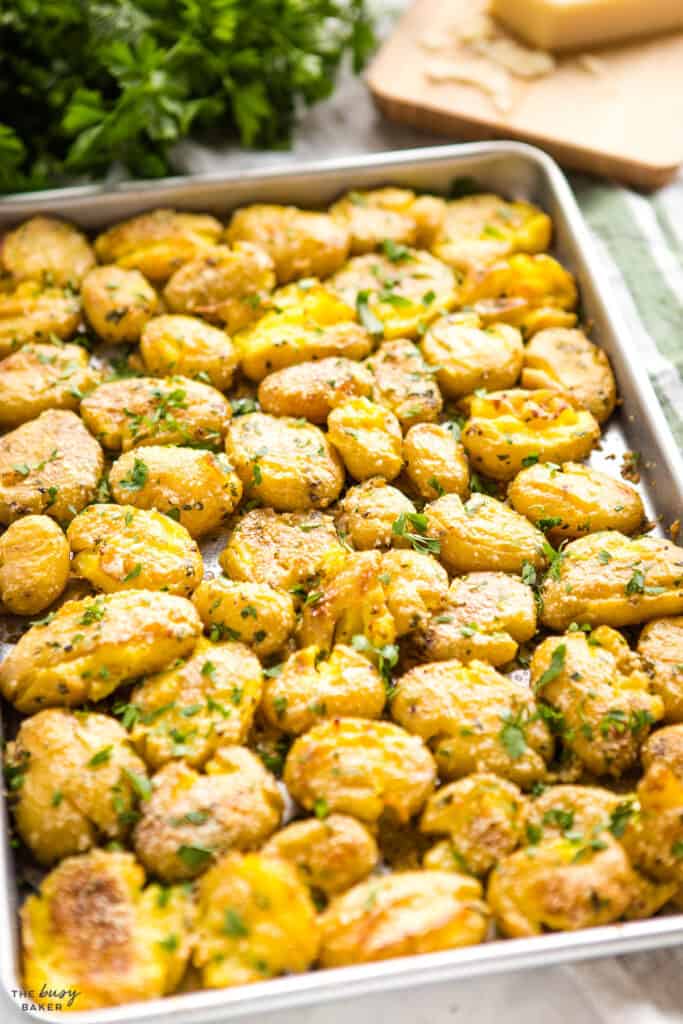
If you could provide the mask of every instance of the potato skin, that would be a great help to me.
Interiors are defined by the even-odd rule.
[[[262,710],[267,720],[274,726],[295,735],[306,731],[322,719],[349,717],[377,719],[383,711],[386,698],[385,686],[379,673],[367,658],[348,645],[336,644],[327,656],[316,646],[306,647],[295,652],[285,661],[278,675],[265,680],[262,705]]]
[[[540,388],[561,390],[578,405],[588,409],[599,423],[606,421],[614,410],[616,399],[616,383],[607,355],[587,338],[580,329],[550,328],[536,333],[525,349],[521,385],[527,389]]]
[[[47,410],[35,419],[23,424],[0,439],[0,523],[9,524],[24,515],[44,513],[63,524],[69,521],[93,499],[104,467],[103,451],[97,441],[92,437],[76,414],[66,410]]]
[[[125,731],[115,719],[103,714],[74,712],[53,708],[23,720],[15,741],[8,745],[6,762],[20,771],[21,785],[13,792],[14,800],[12,808],[17,830],[41,865],[49,865],[67,856],[84,852],[101,842],[126,839],[139,793],[146,781],[145,765],[135,753]]]
[[[431,871],[403,871],[361,882],[335,899],[321,917],[320,923],[322,936],[320,959],[321,967],[331,967],[377,961],[456,948],[479,943],[484,939],[488,922],[488,909],[482,899],[481,886],[476,879],[447,872]]]
[[[491,263],[497,258],[515,252],[541,252],[549,247],[552,233],[552,224],[548,215],[532,204],[522,201],[509,202],[492,193],[479,193],[446,202],[439,230],[431,246],[435,255],[460,271]]]
[[[89,365],[88,353],[80,345],[28,344],[0,361],[0,428],[13,428],[33,419],[48,409],[77,410],[82,396],[99,382],[99,373]]]
[[[136,269],[126,270],[114,265],[96,267],[88,273],[82,284],[81,295],[85,314],[89,322],[100,338],[110,343],[133,343],[138,341],[145,326],[158,310],[159,304],[157,294],[144,276]]]
[[[464,504],[456,494],[449,494],[426,506],[424,511],[428,521],[428,535],[440,541],[440,561],[452,572],[460,574],[475,571],[521,572],[525,561],[537,568],[543,566],[545,559],[543,552],[544,535],[505,504],[484,494],[475,494]]]
[[[245,644],[232,642],[217,643],[201,638],[188,658],[155,675],[149,676],[132,692],[129,705],[124,706],[124,715],[132,708],[131,740],[147,764],[156,769],[178,757],[192,767],[201,767],[223,744],[240,744],[245,742],[261,697],[262,685],[262,671],[257,657]]]
[[[463,447],[456,439],[447,425],[420,423],[410,428],[405,436],[403,443],[403,454],[407,476],[416,489],[420,497],[430,501],[448,493],[455,493],[464,499],[469,485],[469,466]]]
[[[339,452],[349,473],[357,480],[366,480],[374,476],[381,476],[388,480],[394,479],[400,472],[403,464],[402,453],[402,436],[400,424],[394,413],[373,401],[362,397],[348,400],[333,409],[328,418],[328,437]]]
[[[376,822],[386,811],[404,824],[420,810],[432,789],[436,773],[434,761],[429,751],[419,738],[411,735],[393,723],[354,718],[339,718],[320,723],[296,739],[287,756],[284,773],[284,781],[294,798],[308,810],[321,806],[332,811],[349,814],[367,823]]]
[[[109,483],[113,498],[121,505],[132,505],[140,509],[155,509],[172,517],[186,529],[191,537],[200,537],[216,528],[229,513],[233,512],[241,499],[243,490],[241,481],[231,467],[225,455],[204,450],[174,446],[150,446],[125,452],[114,462],[109,475]]]
[[[87,427],[106,449],[127,451],[141,445],[160,444],[193,445],[210,448],[219,448],[231,417],[231,407],[226,398],[215,388],[181,376],[163,378],[143,377],[113,381],[102,384],[84,399],[81,405],[81,414]]]
[[[178,374],[191,378],[197,378],[221,391],[227,390],[231,385],[238,361],[238,355],[226,332],[195,317],[176,315],[162,315],[149,320],[142,330],[140,341],[140,352],[146,371],[152,375],[159,376]]]
[[[311,818],[293,822],[273,835],[263,847],[264,855],[277,857],[290,863],[296,870],[302,882],[315,891],[331,896],[348,889],[371,873],[379,858],[377,845],[370,831],[355,818],[339,814],[330,814],[322,820]]]
[[[230,245],[240,242],[250,242],[266,251],[271,256],[279,284],[311,276],[323,278],[331,274],[340,267],[348,255],[350,245],[349,230],[327,214],[301,210],[293,206],[282,206],[266,204],[254,204],[235,211],[226,232],[226,239]]]
[[[234,419],[227,432],[225,446],[227,456],[241,478],[247,498],[255,498],[278,511],[294,511],[326,507],[338,498],[343,484],[343,471],[339,457],[323,432],[313,424],[288,417],[277,418],[263,413],[251,413]]]
[[[568,462],[561,466],[537,464],[521,470],[510,484],[508,497],[513,507],[535,524],[541,526],[554,544],[590,533],[608,530],[618,530],[625,534],[634,533],[642,524],[645,514],[642,499],[632,485],[580,463]]]
[[[31,627],[6,656],[0,667],[0,691],[21,713],[30,713],[48,706],[71,706],[102,699],[123,683],[140,676],[160,670],[177,658],[187,655],[194,647],[201,631],[201,622],[192,604],[183,598],[158,592],[126,591],[120,593],[68,602],[61,606],[48,623]]]
[[[193,602],[204,624],[209,630],[212,637],[241,641],[251,646],[257,655],[266,656],[275,652],[283,647],[294,628],[295,622],[294,604],[291,595],[277,591],[265,583],[237,582],[220,577],[202,581],[193,596]]]
[[[563,549],[556,573],[548,575],[543,585],[543,624],[554,630],[564,630],[573,622],[618,627],[640,623],[658,617],[683,613],[683,551],[670,541],[650,536],[631,539],[614,530],[591,534],[573,541]]]
[[[370,397],[372,390],[372,376],[364,366],[346,358],[333,356],[315,361],[299,363],[271,373],[261,381],[258,391],[258,398],[262,410],[273,415],[303,417],[317,424],[324,424],[332,408],[351,397]]]
[[[12,523],[0,538],[0,599],[7,610],[15,615],[34,615],[44,610],[63,593],[68,580],[70,568],[70,554],[69,545],[60,527],[49,517],[42,515],[24,517]]]
[[[490,393],[484,396],[473,396],[470,402],[470,414],[462,433],[462,442],[473,466],[488,476],[498,480],[511,480],[530,460],[561,462],[581,459],[587,456],[600,436],[599,426],[590,412],[576,408],[558,393],[547,389],[532,391],[515,389]]]
[[[259,853],[249,853],[244,855],[232,854],[224,858],[202,876],[198,889],[198,928],[192,964],[200,970],[203,985],[208,988],[223,988],[257,981],[284,973],[296,973],[306,971],[318,956],[319,938],[315,910],[307,889],[291,866],[282,859]]]
[[[78,296],[67,290],[45,286],[34,281],[23,281],[11,290],[0,288],[0,357],[4,357],[27,343],[49,342],[54,335],[61,340],[67,340],[75,333],[80,321],[81,304]]]
[[[266,251],[247,242],[239,242],[232,249],[225,245],[216,246],[197,258],[186,263],[173,274],[164,290],[164,300],[171,313],[195,315],[222,326],[229,334],[242,329],[259,317],[262,307],[267,307],[271,291],[276,281],[272,260]]]
[[[496,390],[514,387],[521,373],[524,351],[520,330],[506,323],[493,323],[486,327],[477,313],[457,312],[439,318],[430,326],[420,344],[421,351],[428,365],[432,365],[440,389],[447,398],[458,399],[481,388]]]
[[[95,589],[109,593],[129,589],[166,592],[188,598],[203,578],[203,563],[199,548],[182,525],[156,510],[139,509],[131,505],[96,504],[90,506],[73,519],[67,531],[67,538],[74,555],[72,569],[74,574],[88,580]]]
[[[153,283],[163,283],[183,264],[206,252],[217,242],[222,230],[221,223],[209,215],[189,213],[180,213],[167,209],[158,209],[118,223],[97,237],[94,244],[98,261],[102,263],[114,263],[125,269],[137,269]]]
[[[348,489],[338,506],[339,513],[337,523],[340,534],[343,538],[348,539],[356,550],[365,550],[392,546],[406,546],[407,540],[393,532],[392,526],[402,514],[414,514],[416,509],[412,502],[401,490],[386,483],[383,477],[372,477],[362,483]]]
[[[258,848],[279,825],[282,813],[283,801],[274,778],[263,766],[259,758],[243,746],[220,747],[205,766],[204,775],[182,762],[168,763],[153,776],[151,796],[141,806],[141,817],[135,828],[133,839],[136,853],[145,867],[167,883],[196,877],[228,851]],[[204,855],[187,855],[187,847],[208,852]]]
[[[674,617],[657,619],[646,624],[640,635],[637,650],[650,674],[653,689],[661,698],[664,704],[664,721],[676,723],[683,722],[683,651],[683,616]]]
[[[72,225],[56,218],[41,216],[35,216],[24,222],[4,236],[0,249],[0,262],[16,281],[32,280],[62,287],[67,286],[76,289],[95,262],[95,255],[85,236]]]
[[[392,411],[404,430],[416,423],[435,421],[441,411],[442,398],[432,370],[425,362],[420,351],[414,343],[405,338],[383,342],[375,352],[365,360],[365,364],[374,376],[373,399]]]
[[[77,1011],[96,1009],[161,996],[177,989],[190,955],[194,911],[192,898],[181,886],[165,890],[153,883],[144,888],[144,872],[131,853],[95,850],[85,855],[66,859],[43,880],[39,893],[29,896],[21,911],[24,986],[38,995],[45,985],[46,991],[77,989],[78,995],[68,1008]],[[171,945],[169,935],[176,938]]]
[[[347,227],[351,236],[351,255],[357,255],[373,251],[389,240],[399,245],[415,245],[418,241],[418,224],[411,211],[416,195],[411,190],[388,187],[366,191],[355,191],[347,193],[329,207],[329,213],[340,223]]]
[[[472,661],[465,665],[455,659],[417,666],[398,678],[391,706],[391,717],[411,733],[418,735],[432,747],[441,779],[457,779],[474,772],[494,772],[526,789],[546,776],[546,762],[552,757],[553,741],[546,724],[536,716],[536,706],[532,694],[526,686],[500,674],[484,662]]]

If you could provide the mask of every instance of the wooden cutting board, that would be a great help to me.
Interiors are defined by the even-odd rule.
[[[683,32],[594,51],[593,65],[576,56],[563,57],[549,76],[533,80],[512,79],[510,110],[498,110],[490,96],[471,84],[429,81],[426,72],[436,59],[441,63],[445,55],[426,49],[421,40],[444,33],[453,22],[456,5],[448,0],[418,0],[409,8],[370,66],[366,78],[376,104],[388,118],[453,138],[475,140],[507,136],[539,145],[567,167],[611,177],[648,190],[659,187],[672,178],[683,161]],[[485,8],[485,0],[472,0],[472,7]]]

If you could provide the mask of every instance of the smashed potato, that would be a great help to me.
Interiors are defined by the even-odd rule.
[[[502,480],[512,479],[523,467],[535,462],[560,462],[585,458],[601,436],[598,424],[590,412],[576,408],[562,396],[552,390],[540,389],[533,391],[514,389],[473,396],[470,402],[469,417],[462,432],[462,442],[473,466],[491,478]]]
[[[681,814],[683,803],[683,728],[677,724],[658,730],[647,740],[642,749],[643,776],[637,786],[638,812],[627,824],[622,841],[635,865],[650,877],[661,882],[675,882],[679,890],[683,884],[683,820]]]
[[[552,786],[545,790],[530,803],[528,816],[529,824],[528,834],[537,841],[543,838],[562,836],[565,832],[575,836],[597,837],[607,828],[616,836],[626,824],[635,810],[633,798],[629,795],[623,796],[598,786],[564,784]]]
[[[407,476],[421,498],[432,500],[448,493],[455,493],[461,497],[465,496],[469,483],[469,465],[462,445],[457,440],[448,424],[430,424],[422,423],[410,428],[403,441],[403,454]]]
[[[0,252],[0,261],[5,270],[10,273],[15,281],[32,280],[45,284],[76,289],[95,262],[95,255],[86,237],[74,226],[59,219],[39,215],[32,217],[4,236]]]
[[[276,590],[266,583],[236,582],[220,577],[203,581],[195,591],[193,601],[200,616],[212,639],[226,639],[243,642],[252,646],[257,655],[266,656],[282,648],[293,630],[295,623],[295,611],[291,595]]]
[[[424,360],[417,346],[404,338],[382,343],[372,355],[366,359],[365,364],[374,376],[373,395],[375,401],[385,406],[393,412],[404,429],[416,423],[434,421],[442,409],[442,400],[438,385],[434,382],[434,371]]]
[[[446,597],[448,582],[447,573],[437,560],[428,553],[412,550],[394,550],[385,552],[382,556],[380,581],[384,587],[388,609],[394,620],[396,635],[402,637],[421,627],[435,610],[441,606]]]
[[[404,871],[362,882],[336,898],[320,918],[321,936],[320,962],[323,967],[333,967],[458,948],[483,942],[487,930],[489,915],[479,883],[476,879],[446,872],[430,871]]]
[[[614,409],[616,401],[616,382],[606,353],[591,342],[581,330],[562,328],[550,328],[536,333],[524,350],[524,365],[520,384],[526,389],[540,388],[560,390],[578,405],[589,410],[598,422],[602,423],[609,418]]]
[[[67,341],[75,333],[80,321],[81,304],[78,296],[69,290],[46,286],[34,281],[23,281],[11,290],[0,286],[0,357],[4,357],[23,345],[29,343],[50,342],[53,337]]]
[[[434,759],[419,737],[412,736],[394,723],[355,718],[337,718],[318,724],[296,739],[287,756],[284,773],[284,781],[293,796],[302,806],[323,816],[329,811],[349,814],[365,822],[374,823],[386,812],[404,824],[420,810],[432,789],[436,774]]]
[[[48,706],[70,706],[103,699],[120,685],[143,675],[161,670],[174,660],[186,656],[194,648],[201,631],[201,622],[192,604],[185,599],[161,592],[126,591],[119,593],[66,602],[48,621],[32,626],[20,639],[0,665],[0,691],[21,713],[30,713]]]
[[[0,599],[7,610],[15,615],[34,615],[44,610],[62,594],[68,581],[70,569],[70,551],[68,542],[59,526],[49,517],[43,515],[29,516],[14,521],[0,538]]]
[[[99,374],[89,363],[88,353],[83,347],[73,344],[27,344],[0,362],[0,428],[13,428],[33,419],[48,409],[63,409],[76,411],[84,394],[91,390],[99,381]]]
[[[452,200],[446,203],[443,218],[431,248],[435,255],[460,271],[490,263],[502,256],[517,252],[534,253],[547,249],[551,242],[552,226],[550,218],[535,205],[522,201],[509,202],[494,194],[482,193]]]
[[[349,540],[355,549],[360,550],[405,545],[409,542],[393,530],[394,523],[403,515],[416,514],[416,509],[412,502],[401,490],[386,483],[383,477],[371,477],[360,484],[349,488],[338,506],[339,512],[337,524],[341,536]]]
[[[329,212],[340,223],[347,227],[351,236],[351,254],[356,255],[370,252],[380,247],[391,252],[400,252],[403,245],[415,245],[418,241],[418,223],[412,212],[416,194],[410,190],[389,187],[366,191],[351,191],[331,205]]]
[[[95,589],[110,593],[126,589],[147,590],[161,590],[184,597],[189,597],[202,579],[203,563],[199,548],[182,525],[159,511],[139,509],[131,505],[97,504],[90,506],[73,519],[67,531],[67,537],[74,555],[72,567],[74,575],[87,579]]]
[[[432,366],[439,387],[447,398],[458,399],[479,389],[497,390],[514,387],[519,377],[523,362],[524,352],[520,330],[506,323],[494,323],[484,327],[481,317],[472,312],[457,312],[439,318],[430,326],[419,346],[428,365]]]
[[[159,305],[157,294],[144,276],[137,269],[125,270],[115,265],[98,267],[90,271],[83,282],[81,291],[84,311],[89,323],[103,340],[113,344],[137,342],[148,321],[156,314]]]
[[[357,480],[366,480],[374,476],[380,476],[388,480],[394,479],[400,472],[403,464],[402,453],[402,436],[400,424],[394,413],[375,402],[363,397],[350,399],[333,409],[328,418],[328,437],[340,454],[349,473]]]
[[[258,391],[258,400],[263,411],[274,415],[303,417],[317,424],[324,424],[333,408],[349,398],[358,397],[371,397],[374,379],[364,366],[350,359],[339,357],[329,357],[314,361],[299,363],[271,373],[261,381]]]
[[[377,844],[368,829],[355,818],[339,814],[331,814],[322,819],[312,818],[293,822],[272,836],[263,848],[264,855],[277,857],[290,863],[296,870],[302,882],[316,893],[332,896],[349,888],[371,873],[379,858]]]
[[[153,283],[163,283],[183,264],[189,262],[208,250],[217,242],[222,231],[222,225],[214,218],[204,214],[180,213],[167,209],[158,209],[121,222],[98,236],[95,241],[95,252],[100,263],[114,263],[125,269],[137,269]]]
[[[664,706],[664,717],[667,722],[683,722],[683,616],[658,619],[646,624],[640,635],[637,649],[650,675],[652,688],[662,699]]]
[[[227,390],[231,385],[238,360],[238,356],[234,346],[225,332],[195,317],[175,315],[165,315],[152,318],[144,327],[140,340],[140,354],[146,370],[150,375],[159,376],[179,374],[186,377],[199,379],[221,391]]]

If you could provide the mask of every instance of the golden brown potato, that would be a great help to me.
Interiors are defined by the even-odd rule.
[[[431,367],[426,364],[417,346],[404,338],[383,342],[373,354],[364,361],[374,378],[373,396],[375,401],[391,410],[405,429],[417,423],[435,421],[442,409],[442,398]]]
[[[664,706],[664,719],[668,722],[683,722],[683,616],[658,619],[649,623],[641,631],[637,649],[650,675],[652,688],[662,699]]]
[[[498,927],[507,937],[537,936],[545,930],[569,931],[606,924],[618,920],[627,908],[634,894],[637,882],[624,850],[609,834],[601,834],[600,838],[551,838],[505,857],[494,869],[489,879],[487,898]]]
[[[328,418],[328,438],[340,454],[349,473],[357,480],[366,480],[373,476],[381,476],[388,480],[394,479],[400,472],[403,464],[402,453],[402,436],[400,424],[393,412],[366,398],[361,397],[349,399],[333,409]]]
[[[415,514],[416,509],[412,502],[397,488],[387,484],[383,477],[373,477],[360,484],[349,488],[338,506],[339,513],[337,523],[339,532],[342,537],[349,540],[356,550],[366,550],[394,545],[405,546],[409,543],[406,538],[393,532],[393,526],[400,516]]]
[[[151,375],[160,376],[177,374],[201,380],[221,391],[227,390],[231,385],[238,361],[238,356],[234,346],[225,332],[195,317],[175,315],[165,315],[152,318],[144,327],[140,341],[140,352],[145,369]]]
[[[260,315],[262,308],[268,305],[270,293],[276,282],[272,260],[266,251],[247,242],[238,242],[232,249],[223,245],[217,246],[179,268],[169,280],[164,290],[164,299],[171,312],[199,316],[223,326],[227,332],[232,333],[249,325]]]
[[[436,609],[441,607],[446,597],[448,586],[448,575],[437,560],[429,554],[418,550],[393,550],[382,554],[380,581],[385,589],[387,605],[395,624],[396,635],[400,637],[419,629]]]
[[[304,417],[317,424],[324,424],[331,410],[346,399],[356,397],[369,397],[372,392],[373,378],[365,366],[344,357],[327,357],[319,360],[296,364],[271,373],[261,381],[258,391],[259,402],[264,412],[280,416]]]
[[[379,855],[376,842],[367,828],[354,818],[338,814],[331,814],[322,820],[314,818],[293,822],[272,836],[263,848],[263,855],[277,857],[290,863],[296,870],[301,880],[316,893],[332,896],[349,888],[370,874],[378,861]]]
[[[177,757],[193,767],[199,767],[224,744],[240,744],[245,742],[261,697],[262,673],[259,661],[250,649],[240,642],[214,643],[201,637],[190,656],[158,674],[148,677],[131,693],[130,702],[114,709],[131,731],[131,740],[147,764],[156,769]]]
[[[462,432],[462,442],[473,466],[488,476],[500,480],[510,480],[524,467],[537,462],[580,460],[587,456],[600,437],[600,429],[592,414],[586,410],[576,408],[559,393],[546,389],[532,391],[514,389],[471,397],[468,421]]]
[[[214,218],[204,214],[180,213],[167,209],[158,209],[121,222],[98,236],[95,241],[95,250],[99,263],[114,263],[125,269],[138,269],[153,283],[163,283],[181,266],[211,249],[218,240],[222,230],[221,224]]]
[[[450,855],[454,866],[469,874],[484,875],[503,857],[511,853],[524,842],[528,805],[527,800],[516,785],[493,774],[476,773],[442,787],[429,798],[420,821],[420,830],[426,833],[447,834],[450,838]]]
[[[587,408],[599,423],[603,423],[613,412],[616,401],[616,383],[607,355],[589,340],[581,330],[558,327],[539,331],[525,348],[521,384],[526,389],[540,388],[560,390],[578,405]]]
[[[473,661],[465,665],[455,659],[415,667],[398,679],[391,707],[392,717],[409,732],[419,735],[433,749],[441,779],[457,779],[474,772],[493,772],[527,789],[546,776],[546,764],[553,754],[553,739],[545,723],[539,717],[533,695],[527,686],[501,674],[484,662]]]
[[[193,596],[193,602],[204,624],[209,630],[211,639],[226,639],[244,642],[252,647],[258,656],[267,656],[282,648],[295,627],[295,611],[291,595],[275,590],[266,583],[238,582],[219,577],[202,581]]]
[[[370,252],[379,247],[399,258],[404,246],[418,244],[418,222],[411,212],[416,196],[411,190],[388,187],[366,191],[353,191],[346,194],[330,206],[329,213],[340,223],[347,227],[351,236],[351,254],[356,255]]]
[[[163,996],[175,990],[181,981],[190,953],[193,935],[194,909],[192,897],[181,885],[167,889],[153,883],[144,888],[144,872],[131,853],[94,850],[86,855],[66,859],[43,880],[39,892],[29,897],[21,910],[24,987],[35,992],[35,1002],[55,1003],[54,996],[39,997],[40,991],[78,993],[65,998],[63,1008],[84,1011]]]
[[[152,591],[163,591],[188,598],[202,580],[203,562],[198,546],[181,524],[155,510],[138,509],[131,505],[93,504],[74,518],[67,530],[67,537],[74,555],[72,569],[74,575],[88,580],[95,589],[109,593],[129,589]]]
[[[427,535],[439,541],[441,562],[453,573],[480,571],[520,573],[526,562],[539,569],[546,562],[543,550],[544,536],[523,517],[498,500],[483,494],[476,493],[464,504],[456,494],[449,494],[426,506],[424,512],[427,519]]]
[[[30,713],[49,706],[71,706],[102,699],[123,683],[160,670],[176,659],[186,656],[194,647],[201,632],[201,623],[195,609],[186,599],[158,592],[127,591],[122,593],[66,602],[47,622],[33,625],[10,651],[0,666],[0,691],[21,713]]]
[[[88,353],[80,345],[28,344],[0,361],[0,428],[13,428],[33,419],[48,409],[77,410],[82,397],[99,382],[99,374],[89,363]]]
[[[228,457],[241,479],[248,499],[256,499],[279,511],[293,511],[327,507],[339,496],[344,480],[341,460],[323,432],[319,428],[308,422],[288,417],[276,417],[256,412],[234,418],[227,432],[225,446]]]
[[[115,264],[95,268],[89,272],[83,282],[81,293],[85,315],[93,328],[102,339],[110,343],[136,343],[146,325],[158,310],[159,304],[157,294],[144,276],[136,269],[125,270]]]
[[[29,343],[50,342],[53,337],[66,341],[75,333],[80,321],[80,299],[71,291],[42,285],[34,281],[23,281],[12,290],[0,287],[0,357],[4,357],[23,345]]]
[[[536,604],[532,588],[517,578],[504,573],[476,572],[454,579],[446,597],[426,622],[422,623],[413,640],[413,649],[421,661],[438,661],[456,658],[462,661],[477,659],[498,667],[512,661],[517,654],[519,645],[530,640],[536,632]]]
[[[144,801],[149,795],[149,785],[144,764],[135,753],[122,726],[108,715],[82,712],[76,713],[55,708],[43,711],[23,721],[15,741],[8,745],[6,759],[14,783],[12,808],[17,830],[40,864],[48,865],[72,854],[83,853],[99,843],[125,839],[135,818],[135,808],[139,797]]]
[[[298,209],[297,207],[262,204],[256,204],[236,210],[225,233],[229,245],[244,241],[253,243],[268,253],[273,261],[278,281],[284,283],[312,276],[323,278],[331,274],[341,266],[348,255],[350,245],[349,230],[327,214]]]
[[[553,562],[553,568],[546,578],[542,589],[543,603],[542,622],[552,630],[564,630],[573,622],[617,627],[634,624],[658,617],[683,613],[683,550],[670,541],[650,536],[631,539],[613,529],[589,535],[571,542]]]
[[[683,820],[681,814],[683,803],[683,726],[676,724],[657,731],[644,743],[641,754],[644,774],[637,787],[637,813],[629,820],[624,832],[622,841],[635,865],[650,877],[662,882],[673,882],[680,888],[683,883]]]
[[[524,201],[508,201],[495,194],[481,193],[467,196],[447,202],[439,230],[431,246],[435,255],[460,271],[493,262],[498,257],[517,252],[541,252],[549,247],[552,233],[551,219],[537,207]]]
[[[68,580],[70,568],[70,554],[69,545],[60,527],[49,517],[42,515],[29,515],[13,522],[0,538],[0,600],[9,612],[19,615],[34,615],[44,610],[63,593]]]
[[[422,423],[414,426],[407,433],[403,442],[403,454],[407,476],[422,498],[432,500],[448,493],[455,493],[462,497],[466,494],[469,483],[469,468],[463,446],[457,440],[448,424],[430,424]]]
[[[354,257],[331,278],[330,285],[345,303],[358,311],[361,320],[371,333],[390,339],[417,336],[426,325],[453,306],[456,300],[456,281],[451,269],[425,251],[406,249],[396,261],[385,255],[371,254]]]
[[[307,970],[318,956],[319,934],[314,907],[306,887],[299,879],[295,870],[285,860],[260,853],[250,853],[245,855],[233,854],[226,857],[204,874],[199,884],[198,925],[193,964],[200,970],[203,984],[208,988],[223,988],[262,980],[285,973],[291,974]]]
[[[386,698],[385,686],[377,669],[361,654],[352,647],[337,643],[327,655],[314,645],[295,652],[285,661],[277,675],[265,679],[262,706],[263,714],[271,724],[288,733],[298,734],[306,731],[321,719],[348,717],[375,719],[382,714]]]
[[[513,507],[545,531],[553,543],[582,536],[588,533],[606,530],[618,530],[626,534],[634,533],[642,524],[645,513],[640,495],[632,485],[579,463],[569,462],[561,466],[553,464],[535,464],[520,471],[509,486],[508,497]]]
[[[531,681],[534,691],[563,715],[563,741],[592,774],[619,777],[636,763],[640,746],[647,737],[650,725],[663,717],[662,699],[649,693],[649,682],[637,656],[632,653],[622,635],[607,626],[600,626],[588,636],[580,630],[558,637],[550,637],[537,646],[531,661]]]
[[[419,738],[388,722],[354,718],[338,718],[320,723],[296,739],[287,756],[284,773],[284,780],[293,797],[304,807],[324,817],[329,810],[349,814],[369,823],[375,822],[386,813],[404,824],[420,810],[432,789],[436,773],[434,761],[429,751]]]
[[[431,871],[404,871],[362,882],[335,899],[320,920],[322,937],[320,961],[322,967],[333,967],[445,950],[476,944],[484,940],[488,923],[488,909],[482,899],[481,886],[476,879],[445,872]]]
[[[44,513],[62,523],[68,522],[93,499],[104,467],[103,453],[97,441],[89,434],[76,414],[65,410],[49,410],[0,438],[0,523],[9,524],[24,515]]]
[[[81,405],[81,414],[90,431],[106,448],[127,451],[139,445],[162,444],[191,445],[199,447],[220,448],[231,414],[230,403],[217,389],[181,376],[162,378],[144,377],[118,380],[104,383],[84,399]]]
[[[114,462],[109,475],[109,483],[113,497],[120,504],[132,505],[140,509],[155,509],[177,520],[192,537],[199,537],[213,530],[239,503],[243,490],[241,481],[231,467],[225,455],[199,449],[171,446],[150,446],[124,453]]]
[[[530,803],[528,817],[528,837],[533,841],[565,835],[569,837],[598,837],[607,829],[617,838],[622,834],[631,817],[637,812],[632,794],[619,794],[598,786],[576,785],[552,785]]]
[[[95,255],[85,236],[72,225],[52,217],[34,216],[5,235],[0,248],[0,262],[16,281],[33,280],[48,285],[66,286],[76,290],[87,273],[95,262]]]
[[[153,776],[151,796],[141,805],[141,817],[135,828],[133,839],[136,853],[145,867],[166,882],[195,878],[225,853],[234,850],[242,851],[259,847],[280,824],[283,802],[275,778],[264,768],[260,759],[248,749],[238,746],[225,746],[219,748],[206,764],[202,775],[183,762],[168,763]]]
[[[273,372],[306,362],[334,357],[339,357],[357,360],[367,355],[373,345],[368,331],[357,322],[355,310],[328,288],[313,280],[290,285],[275,292],[272,298],[272,308],[266,311],[255,325],[238,333],[234,338],[239,350],[243,372],[251,380],[260,381]]]
[[[430,327],[419,345],[427,364],[433,366],[437,382],[444,395],[449,398],[458,399],[481,388],[496,390],[514,387],[520,375],[524,352],[520,330],[506,323],[492,323],[485,327],[480,316],[471,312],[457,312],[437,319]]]

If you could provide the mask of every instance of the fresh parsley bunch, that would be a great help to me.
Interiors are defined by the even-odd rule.
[[[297,110],[331,94],[338,68],[348,54],[356,72],[362,67],[373,46],[373,31],[364,0],[105,0],[0,0],[0,190],[7,192],[45,187],[73,176],[102,174],[114,159],[122,161],[134,176],[154,177],[169,173],[169,147],[190,132],[237,136],[244,146],[283,146],[288,142]]]

